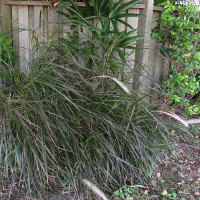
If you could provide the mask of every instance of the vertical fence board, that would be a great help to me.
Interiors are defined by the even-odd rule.
[[[58,13],[56,11],[57,8],[51,8],[50,10],[49,8],[48,15],[48,28],[49,38],[53,39],[57,39],[58,38],[58,34],[56,33],[57,29],[57,24],[56,24],[58,21]]]
[[[19,33],[19,46],[20,64],[20,70],[26,74],[28,73],[29,69],[29,63],[28,65],[29,59],[29,32],[26,30],[21,30]],[[19,19],[19,23],[21,28],[27,29],[28,27],[28,6],[20,6],[18,7]]]
[[[49,8],[45,6],[43,12],[44,13],[43,20],[43,34],[45,40],[46,38],[46,41],[49,37],[48,22],[48,14]]]
[[[42,41],[43,35],[43,26],[42,28],[43,20],[43,6],[34,6],[33,9],[34,7],[33,12],[34,12],[33,16],[34,30],[36,34],[36,37],[38,37],[38,40],[39,42]]]
[[[12,16],[11,17],[12,13],[12,9],[11,6],[6,5],[6,0],[0,0],[0,7],[1,19],[0,23],[1,21],[1,30],[2,32],[6,32],[11,33],[12,26],[11,22]]]
[[[127,19],[127,23],[129,23],[135,30],[135,32],[131,35],[133,36],[137,36],[138,20],[139,20],[138,17],[131,17]],[[131,71],[134,67],[135,61],[135,51],[128,49],[125,51],[129,54],[130,54],[128,57],[129,62],[127,63],[130,65]],[[129,9],[129,13],[134,13],[139,14],[139,9]],[[131,31],[132,30],[128,27],[127,26],[127,31]],[[133,45],[132,43],[132,46],[136,47],[136,41]]]
[[[33,57],[34,57],[33,53],[34,45],[34,36],[33,38],[34,34],[34,6],[28,6],[28,19],[29,35],[29,49],[30,47],[29,56],[29,61],[30,65],[31,65]]]
[[[18,22],[19,24],[18,8],[18,6],[12,6],[12,25],[13,41],[13,46],[18,52],[19,48],[19,30],[18,32],[19,27]]]
[[[60,38],[64,37],[63,36],[64,30],[63,32],[64,26],[63,27],[64,16],[59,14],[58,15],[58,23],[59,21],[58,28],[58,37]],[[63,9],[62,8],[58,8],[59,11],[63,11]]]
[[[67,32],[73,33],[70,29],[70,24],[69,20],[65,20],[67,19],[63,16],[62,15],[62,20],[63,24],[62,25],[63,37],[66,38],[68,37]],[[62,12],[67,12],[65,13],[69,14],[69,11],[64,9],[62,9]]]

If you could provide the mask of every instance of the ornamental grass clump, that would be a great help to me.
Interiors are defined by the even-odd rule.
[[[100,63],[105,63],[102,55],[96,56],[80,46],[78,52],[66,43],[54,43],[45,47],[33,61],[29,72],[26,76],[16,67],[5,65],[1,65],[1,83],[0,92],[1,124],[0,135],[1,139],[0,152],[0,163],[3,171],[7,176],[11,175],[12,184],[16,182],[25,187],[29,192],[45,186],[54,190],[57,184],[68,185],[78,184],[79,180],[84,179],[90,180],[106,190],[111,192],[119,186],[126,183],[145,182],[150,174],[153,163],[160,158],[161,154],[166,153],[164,149],[170,146],[167,140],[168,128],[152,114],[136,92],[131,90],[129,94],[125,93],[114,81],[96,76],[104,74]],[[107,73],[112,74],[107,63]],[[89,62],[82,58],[89,58]],[[76,45],[76,41],[71,44]]]

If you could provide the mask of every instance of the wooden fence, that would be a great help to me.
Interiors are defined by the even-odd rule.
[[[48,40],[50,36],[54,29],[56,23],[63,20],[62,16],[57,14],[56,10],[61,8],[55,8],[51,7],[51,2],[47,1],[18,1],[0,0],[1,12],[3,16],[1,23],[1,31],[11,31],[13,34],[13,43],[14,47],[18,50],[20,57],[20,67],[22,71],[27,72],[29,68],[30,55],[32,36],[32,32],[26,29],[32,30],[39,35],[41,39]],[[151,28],[155,26],[156,24],[155,18],[160,15],[162,8],[160,7],[153,6],[153,0],[144,0],[143,2],[135,6],[127,11],[130,13],[138,13],[145,14],[147,17],[139,18],[131,18],[123,19],[133,26],[137,31],[133,34],[138,35],[144,35],[144,39],[136,44],[132,44],[137,46],[141,49],[132,54],[127,58],[130,69],[143,67],[144,72],[143,73],[145,76],[139,78],[138,82],[142,83],[142,88],[146,89],[153,86],[154,84],[159,82],[160,76],[164,73],[163,62],[159,53],[159,50],[157,42],[151,38]],[[123,26],[125,25],[120,25],[120,30],[127,30],[130,28]],[[55,35],[56,38],[60,36],[64,36],[64,31],[59,34]],[[84,4],[79,1],[78,5],[84,6]],[[23,29],[25,30],[16,31],[19,27]],[[68,28],[63,25],[61,28],[62,29]],[[124,1],[128,3],[128,0]]]

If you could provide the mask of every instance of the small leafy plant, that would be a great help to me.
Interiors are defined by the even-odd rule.
[[[125,184],[123,187],[118,190],[114,192],[114,198],[117,199],[118,197],[124,200],[129,200],[133,198],[134,196],[138,194],[138,189],[137,187],[135,188],[129,186],[125,186]]]
[[[12,63],[16,61],[17,56],[15,54],[14,56],[15,49],[11,46],[12,44],[12,39],[9,39],[6,33],[0,33],[0,64],[7,64],[8,62]]]
[[[200,33],[199,35],[200,27],[200,13],[198,7],[192,4],[184,5],[177,5],[173,4],[169,1],[167,1],[161,5],[165,6],[160,19],[160,27],[155,28],[154,32],[158,37],[160,39],[160,43],[163,44],[163,48],[170,58],[172,60],[171,65],[170,73],[168,78],[166,82],[166,90],[172,103],[181,107],[184,108],[188,115],[196,115],[200,114],[200,101],[199,97],[200,89],[200,76],[199,72],[200,66]]]

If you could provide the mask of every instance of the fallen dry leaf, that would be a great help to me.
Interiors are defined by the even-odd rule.
[[[150,190],[145,190],[144,193],[145,194],[147,195],[149,191]]]
[[[160,178],[161,177],[161,173],[157,173],[157,178]]]
[[[140,199],[140,196],[135,196],[135,199],[138,200]]]
[[[180,154],[181,153],[185,151],[183,149],[179,149]]]
[[[181,185],[185,184],[185,181],[183,179],[181,182],[177,183],[177,185]]]
[[[168,194],[166,190],[162,190],[161,194],[162,196],[166,196]]]
[[[199,192],[195,192],[194,195],[196,196],[200,196],[200,193]]]
[[[190,171],[191,171],[191,169],[189,165],[185,168]]]
[[[174,130],[172,130],[171,133],[172,136],[175,136],[176,135],[176,131]]]

